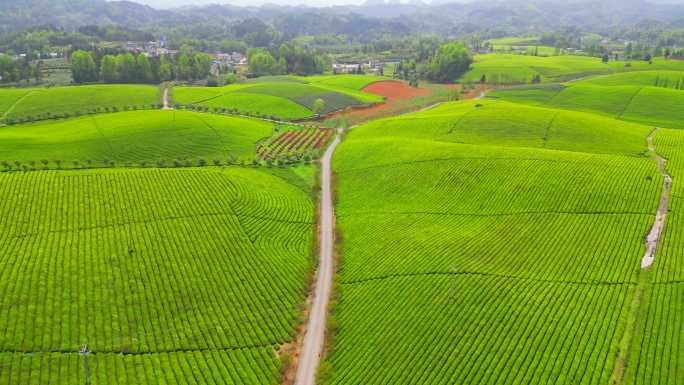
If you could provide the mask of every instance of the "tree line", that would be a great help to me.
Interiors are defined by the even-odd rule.
[[[180,80],[196,80],[205,79],[210,75],[213,59],[207,53],[182,53],[176,57],[169,56],[149,57],[143,53],[136,55],[132,53],[122,53],[117,55],[109,54],[101,56],[89,51],[80,50],[73,53],[71,57],[71,65],[73,80],[77,83],[84,83],[101,81],[107,83],[151,83],[155,84],[163,81]]]
[[[9,56],[8,55],[0,54],[0,83],[14,83],[26,80],[27,82],[32,78],[40,79],[42,75],[42,62],[39,61],[33,64],[26,58],[16,60]]]
[[[319,54],[311,49],[289,44],[283,44],[272,49],[259,48],[248,51],[248,57],[249,71],[251,76],[255,77],[259,76],[293,74],[304,76],[306,75],[321,74],[331,66],[331,61],[327,56]]]
[[[397,64],[394,76],[409,81],[412,86],[418,86],[418,77],[440,83],[447,83],[454,82],[469,69],[473,61],[471,55],[461,42],[453,42],[439,46],[432,55],[423,59],[419,57],[404,60]]]

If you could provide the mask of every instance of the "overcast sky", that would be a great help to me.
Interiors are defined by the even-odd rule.
[[[266,3],[283,4],[287,5],[304,4],[315,6],[350,4],[360,4],[365,0],[132,0],[140,3],[147,4],[156,8],[168,8],[177,6],[188,5],[224,4],[241,5],[260,5]]]
[[[132,1],[149,5],[156,8],[168,8],[186,5],[226,4],[238,5],[242,6],[251,5],[261,5],[265,3],[288,5],[296,5],[301,4],[315,6],[326,6],[352,4],[360,4],[366,1],[364,0],[132,0]],[[469,1],[467,0],[454,0],[457,1]],[[409,0],[400,0],[406,2]]]
[[[266,3],[286,5],[297,5],[301,4],[313,6],[326,6],[352,4],[361,4],[367,0],[132,0],[132,1],[149,5],[156,8],[170,8],[188,5],[226,4],[245,6],[250,5],[257,6]],[[683,4],[684,0],[648,0],[655,3],[676,3]],[[490,0],[452,0],[455,2],[465,2],[476,1],[485,2]],[[395,1],[408,2],[411,0],[386,0],[389,1]],[[429,3],[432,0],[423,0],[423,2]]]

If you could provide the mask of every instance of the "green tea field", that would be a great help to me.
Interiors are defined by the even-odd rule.
[[[15,169],[25,166],[32,168],[44,168],[46,160],[50,168],[111,167],[116,166],[140,166],[144,161],[149,167],[162,161],[162,166],[170,166],[175,162],[191,161],[194,165],[201,159],[211,163],[215,158],[224,162],[230,158],[241,158],[254,159],[256,148],[256,142],[272,135],[273,125],[267,122],[242,118],[184,111],[157,111],[136,111],[86,116],[65,120],[54,120],[9,126],[0,130],[0,160],[8,163]]]
[[[314,206],[308,190],[294,185],[269,171],[238,168],[174,170],[120,170],[54,171],[0,174],[0,189],[5,197],[0,204],[0,287],[4,305],[0,314],[0,384],[144,384],[273,384],[279,375],[278,349],[293,338],[307,289]]]
[[[674,378],[684,378],[680,315],[684,305],[681,288],[682,258],[679,245],[677,168],[684,163],[677,156],[684,147],[684,137],[675,129],[653,131],[658,119],[682,122],[678,115],[665,115],[662,106],[678,103],[678,90],[659,87],[644,88],[646,95],[629,109],[641,115],[609,113],[608,107],[619,110],[618,97],[608,99],[611,92],[635,86],[616,81],[614,85],[567,84],[500,90],[490,94],[513,102],[490,100],[449,103],[418,113],[371,122],[351,131],[337,151],[335,161],[340,261],[329,351],[322,375],[323,384],[538,384],[677,383]],[[642,268],[646,237],[653,225],[665,180],[650,152],[646,139],[653,134],[656,150],[666,157],[675,179],[662,249],[658,250],[653,267]],[[565,91],[592,87],[587,104],[555,102]],[[648,92],[672,92],[650,98]],[[648,107],[648,99],[662,107]]]
[[[320,113],[324,114],[350,107],[367,105],[382,102],[382,97],[359,91],[366,85],[381,79],[367,76],[352,76],[324,77],[307,78],[280,77],[220,87],[177,87],[173,89],[173,102],[181,105],[202,106],[215,111],[270,117],[285,120],[299,120],[314,117],[315,101],[319,99],[325,101]]]
[[[160,98],[158,88],[154,86],[136,85],[92,85],[85,86],[18,89],[6,89],[0,88],[0,121],[7,123],[17,123],[58,118],[63,118],[89,114],[139,109],[159,109]]]
[[[616,118],[622,120],[673,128],[684,128],[684,91],[664,86],[655,86],[657,77],[639,76],[635,73],[629,74],[612,75],[574,83],[516,87],[494,91],[489,96],[510,101],[529,104],[592,112]],[[633,85],[642,82],[652,85]],[[622,84],[612,84],[622,80],[626,82]],[[663,85],[668,83],[664,80],[659,80]],[[677,75],[670,75],[672,80]]]
[[[463,76],[462,80],[469,82],[478,82],[484,79],[487,82],[497,84],[523,84],[530,83],[535,76],[539,75],[541,82],[557,82],[575,79],[582,77],[631,71],[660,70],[671,70],[680,71],[684,70],[684,62],[667,60],[660,58],[654,60],[652,64],[642,61],[611,61],[605,65],[600,58],[595,57],[566,55],[549,57],[496,53],[475,56],[475,61],[470,71]]]

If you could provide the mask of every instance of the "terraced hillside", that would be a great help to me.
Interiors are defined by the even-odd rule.
[[[654,161],[646,156],[646,137],[652,128],[583,113],[521,106],[498,102],[450,103],[426,112],[371,123],[353,130],[343,142],[335,159],[338,189],[337,218],[343,241],[339,296],[334,312],[336,328],[324,384],[538,384],[607,384],[612,378],[637,289],[645,235],[653,224],[663,180]]]
[[[0,88],[0,121],[7,123],[17,123],[57,118],[72,117],[78,115],[137,109],[154,109],[159,108],[160,98],[158,88],[154,86],[140,85],[91,85],[85,86],[17,89]]]
[[[278,348],[292,339],[307,289],[314,208],[309,190],[286,182],[285,173],[234,167],[225,169],[56,171],[0,174],[0,189],[5,197],[0,203],[0,287],[5,305],[0,311],[0,384],[54,383],[143,384],[274,384],[279,376]]]
[[[631,71],[654,70],[684,70],[684,62],[672,60],[656,59],[650,64],[644,61],[611,61],[605,65],[600,58],[569,55],[544,57],[537,56],[495,53],[475,56],[475,61],[470,71],[465,74],[462,80],[470,82],[478,82],[482,80],[483,74],[487,83],[521,84],[530,83],[537,74],[542,82],[559,82],[578,78],[586,76],[608,74]]]
[[[190,161],[195,165],[200,158],[210,162],[214,159],[225,161],[231,157],[254,158],[256,151],[256,142],[272,135],[272,123],[241,118],[182,111],[166,111],[156,110],[94,115],[65,120],[54,120],[35,123],[9,126],[0,130],[0,161],[8,162],[16,169],[24,165],[34,168],[44,168],[43,162],[47,160],[50,168],[54,168],[59,160],[61,168],[77,168],[87,166],[99,167],[131,164],[138,166],[143,162],[152,165],[162,161],[167,167],[175,161]]]
[[[271,78],[221,87],[176,87],[173,91],[173,102],[183,105],[203,106],[213,110],[226,111],[236,113],[271,117],[286,120],[299,120],[314,117],[315,100],[321,99],[325,102],[322,113],[327,113],[354,106],[358,106],[382,102],[382,98],[378,96],[361,92],[360,88],[371,82],[375,78],[364,76],[342,76],[338,77],[329,76],[308,78],[284,77]]]

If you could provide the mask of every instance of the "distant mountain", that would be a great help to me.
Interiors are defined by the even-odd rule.
[[[433,0],[431,4],[413,0],[405,2],[372,0],[362,5],[347,5],[321,8],[302,6],[269,5],[244,7],[229,5],[212,5],[162,10],[128,1],[82,0],[2,0],[4,5],[0,9],[0,33],[27,29],[31,27],[50,24],[69,30],[88,24],[106,25],[111,24],[148,31],[177,31],[181,36],[194,37],[202,39],[230,37],[230,24],[240,19],[257,18],[274,26],[287,37],[305,34],[350,34],[370,41],[384,34],[400,36],[416,33],[434,33],[453,37],[476,32],[503,34],[537,33],[569,27],[598,31],[643,23],[676,27],[684,26],[684,4],[657,4],[650,0],[474,0],[466,2],[454,0]],[[176,0],[179,5],[186,0]],[[655,0],[663,3],[669,0]]]

